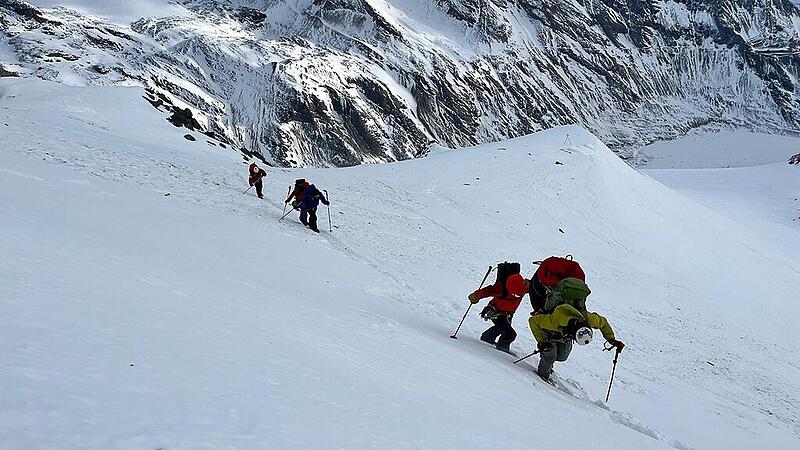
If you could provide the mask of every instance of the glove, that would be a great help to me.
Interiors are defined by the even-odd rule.
[[[553,348],[553,344],[550,342],[542,342],[537,344],[537,347],[540,353],[545,353],[551,351]]]
[[[477,304],[480,300],[476,294],[475,293],[471,293],[468,297],[469,301],[473,304]]]
[[[322,203],[327,206],[331,205],[330,204],[330,202],[326,200],[322,200]]]
[[[617,351],[617,352],[621,352],[625,346],[625,344],[621,341],[617,340],[616,340],[609,341],[609,345],[610,344],[615,347],[616,347]]]
[[[287,204],[289,203],[289,199],[286,199],[284,203]]]

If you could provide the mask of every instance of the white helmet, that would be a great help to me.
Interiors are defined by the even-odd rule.
[[[591,329],[587,327],[581,327],[576,331],[574,339],[577,344],[583,346],[588,345],[592,341],[593,333]]]

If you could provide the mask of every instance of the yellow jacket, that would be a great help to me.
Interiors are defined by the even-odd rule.
[[[593,312],[587,312],[585,316],[580,313],[576,308],[568,304],[562,304],[555,308],[552,314],[539,314],[530,317],[529,322],[530,327],[535,338],[539,343],[547,341],[543,330],[558,332],[563,332],[571,319],[585,320],[591,328],[600,330],[606,341],[612,341],[616,339],[612,328],[606,319],[602,316]]]

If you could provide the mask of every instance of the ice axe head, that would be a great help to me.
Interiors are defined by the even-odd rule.
[[[450,338],[453,339],[457,339],[457,336],[453,335],[451,335]]]

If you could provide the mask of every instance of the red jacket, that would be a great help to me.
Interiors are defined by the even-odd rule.
[[[249,183],[251,186],[262,179],[266,176],[266,172],[262,169],[258,168],[254,163],[249,166]]]
[[[500,311],[506,313],[514,313],[519,306],[524,295],[517,297],[510,295],[503,297],[503,287],[501,282],[493,285],[485,287],[474,292],[479,299],[490,297],[494,297],[489,303]]]
[[[555,287],[562,279],[570,277],[577,278],[585,282],[585,274],[577,262],[560,257],[551,256],[543,261],[537,271],[537,277],[541,284],[551,289]]]
[[[309,182],[304,181],[301,183],[295,183],[294,189],[286,200],[287,204],[294,197],[298,204],[303,201],[304,197],[305,197],[304,192],[305,188],[309,186]]]

